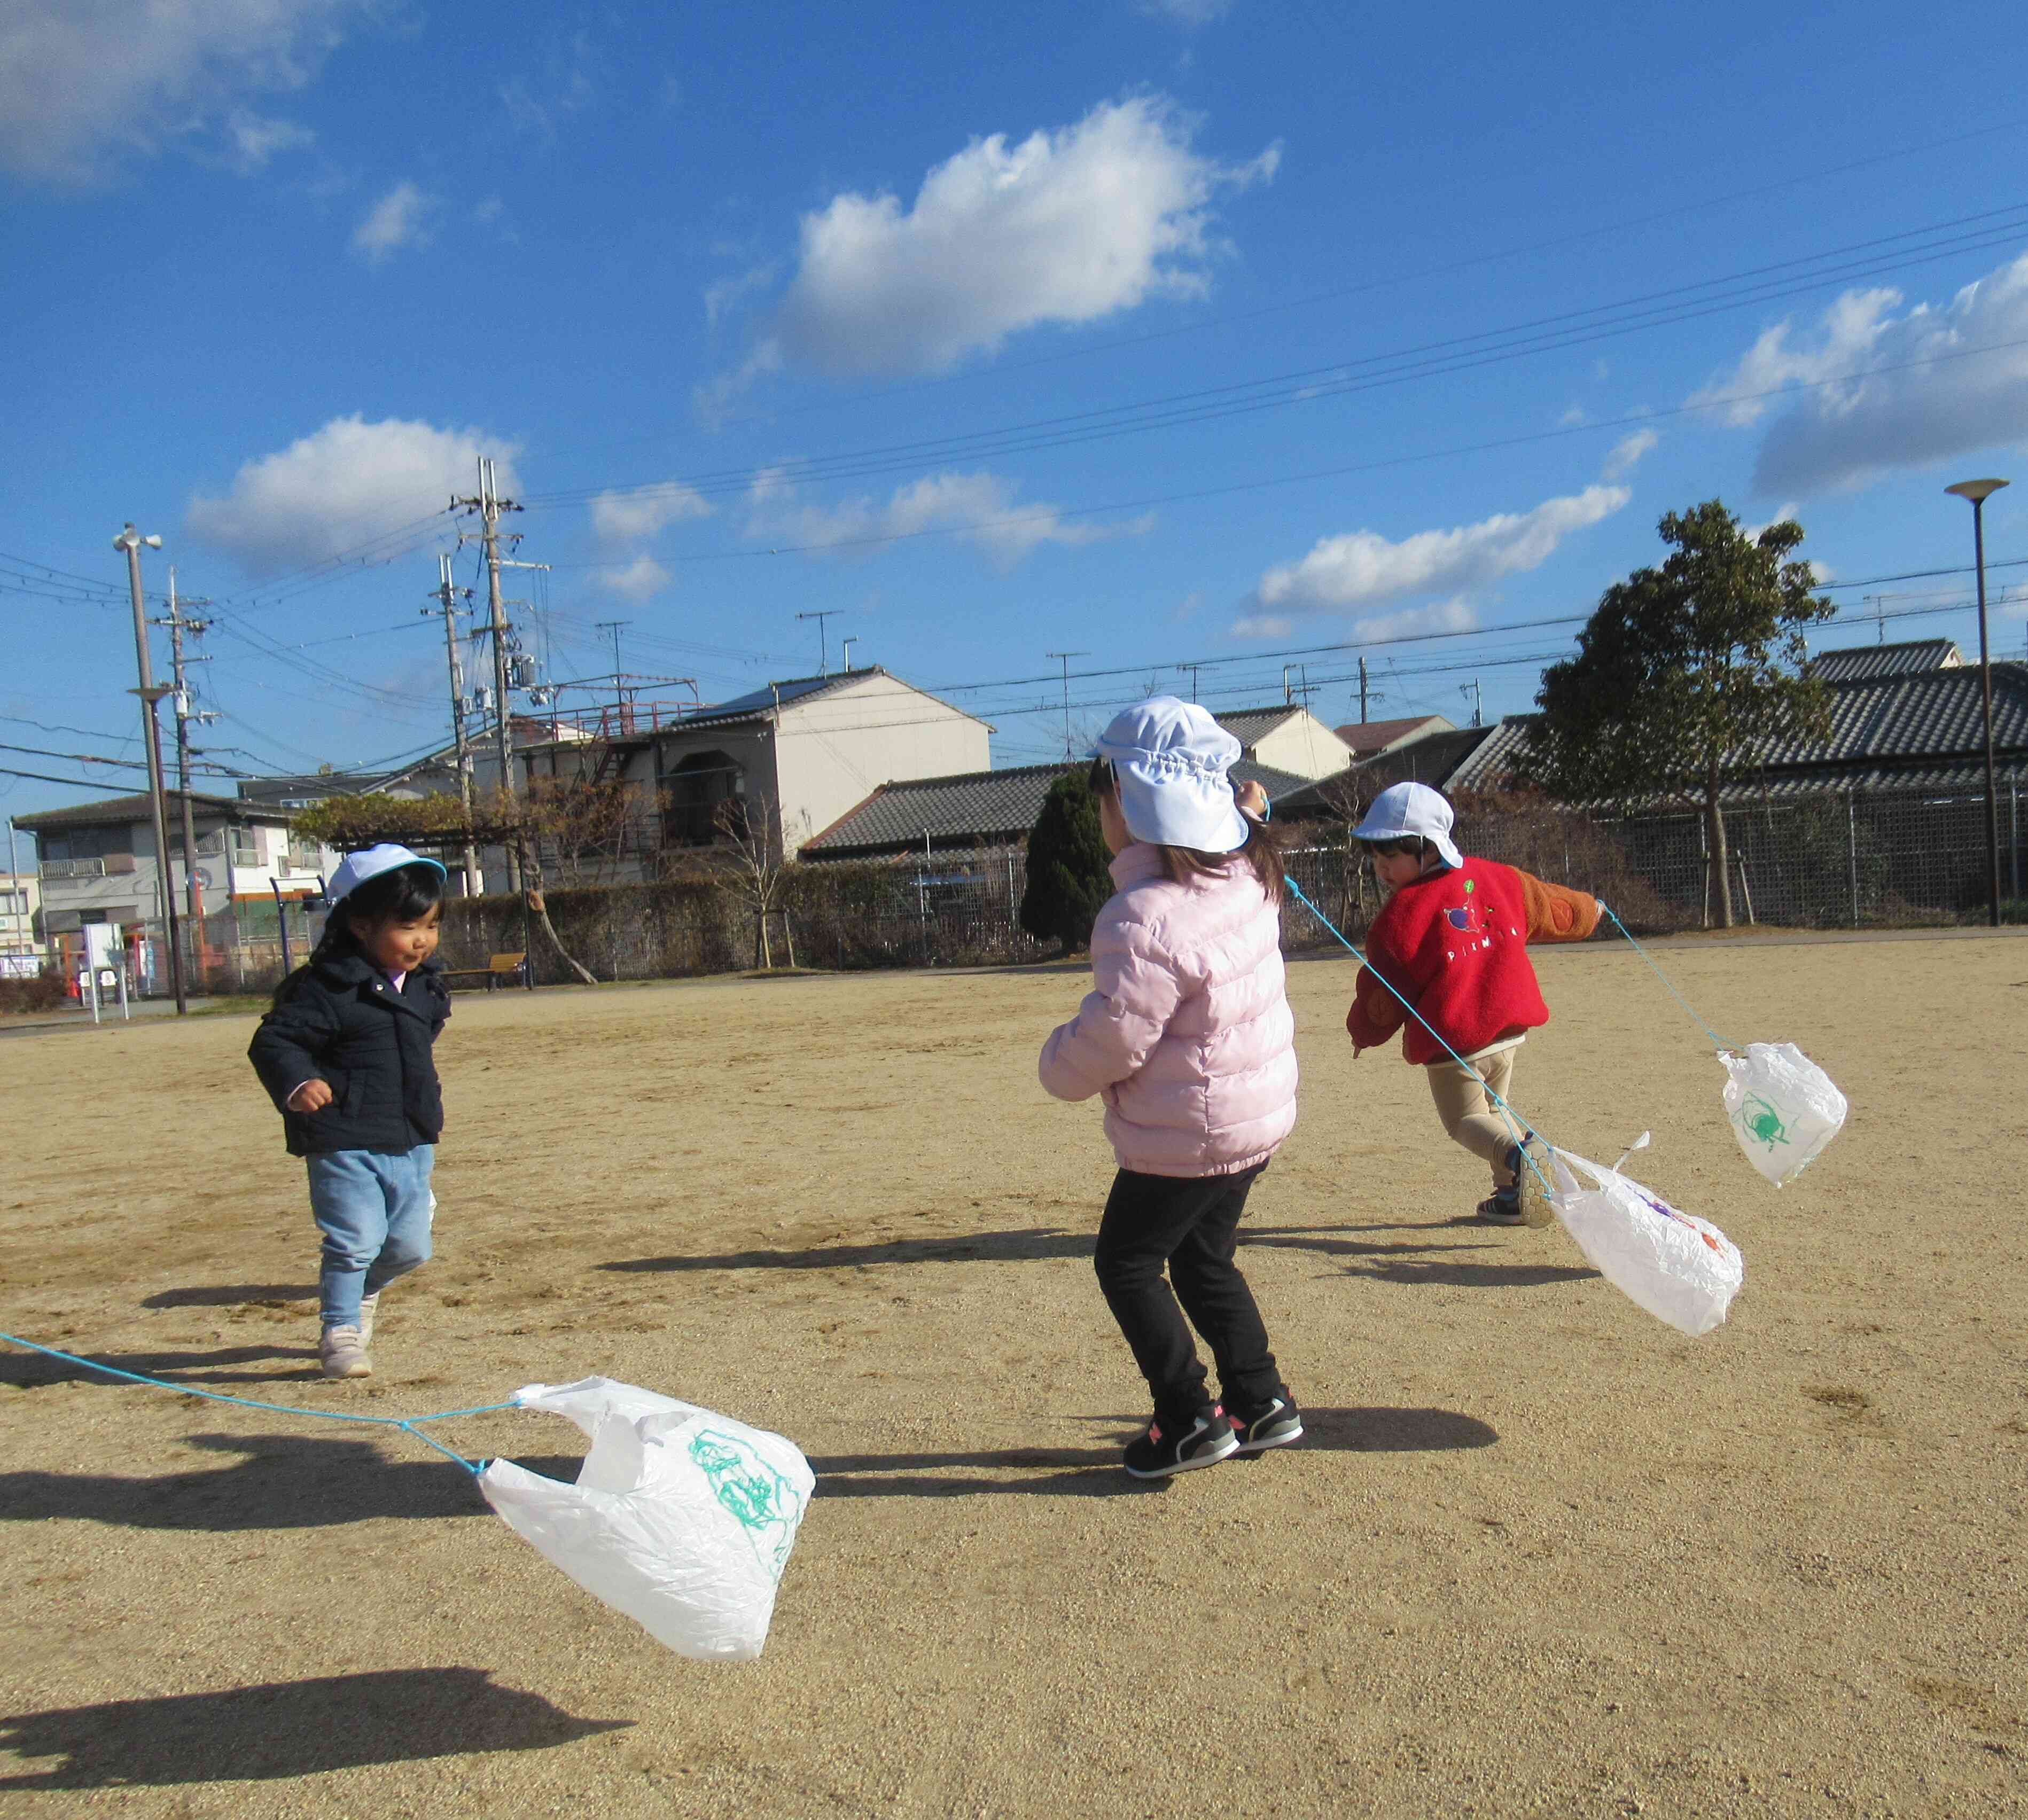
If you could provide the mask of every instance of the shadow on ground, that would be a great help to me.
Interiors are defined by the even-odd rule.
[[[1145,1494],[1164,1489],[1168,1482],[1129,1478],[1120,1466],[1120,1449],[1141,1430],[1140,1422],[1124,1417],[1090,1418],[1116,1430],[1109,1445],[1076,1448],[1021,1448],[968,1452],[925,1452],[811,1457],[819,1496],[937,1497],[1008,1493],[1106,1496]],[[1305,1408],[1303,1440],[1278,1453],[1319,1451],[1395,1452],[1478,1448],[1497,1444],[1497,1431],[1478,1419],[1445,1409]],[[1237,1456],[1219,1468],[1256,1467],[1269,1456]]]
[[[469,1474],[442,1457],[391,1462],[369,1441],[205,1434],[189,1437],[187,1445],[239,1457],[233,1464],[151,1477],[24,1471],[0,1474],[0,1522],[66,1519],[130,1528],[221,1533],[328,1526],[383,1519],[438,1519],[479,1515],[488,1509]],[[574,1482],[582,1461],[574,1456],[520,1459],[530,1470]]]
[[[1489,1289],[1523,1288],[1594,1278],[1600,1274],[1589,1267],[1532,1263],[1501,1263],[1461,1258],[1460,1252],[1501,1250],[1501,1241],[1490,1237],[1450,1244],[1372,1243],[1335,1235],[1360,1231],[1470,1230],[1483,1234],[1490,1230],[1480,1223],[1467,1219],[1442,1222],[1433,1227],[1394,1226],[1251,1229],[1241,1233],[1240,1246],[1304,1250],[1345,1259],[1344,1273],[1393,1283]]]
[[[1090,1260],[1095,1241],[1093,1232],[1040,1227],[923,1239],[819,1246],[800,1250],[755,1249],[734,1252],[613,1260],[596,1267],[601,1271],[624,1273],[693,1272],[743,1270],[823,1270],[974,1262],[1014,1263],[1058,1259]],[[1398,1280],[1429,1280],[1499,1287],[1564,1280],[1596,1274],[1589,1271],[1551,1266],[1460,1263],[1449,1261],[1461,1250],[1498,1250],[1500,1241],[1489,1237],[1471,1244],[1367,1241],[1344,1235],[1365,1231],[1451,1231],[1457,1223],[1445,1221],[1428,1226],[1243,1228],[1240,1245],[1299,1249],[1373,1262],[1364,1273],[1395,1277],[1393,1264],[1435,1253],[1436,1261],[1401,1271]]]
[[[248,1345],[201,1352],[170,1352],[106,1355],[95,1362],[120,1371],[157,1378],[176,1372],[203,1372],[203,1376],[188,1380],[194,1389],[228,1384],[323,1381],[316,1347]],[[0,1352],[0,1382],[24,1390],[74,1381],[120,1386],[124,1381],[88,1363],[74,1363],[42,1354]],[[222,1370],[276,1360],[309,1362],[301,1369]]]
[[[196,1285],[162,1291],[143,1299],[139,1306],[150,1310],[186,1307],[216,1307],[260,1304],[288,1304],[316,1299],[319,1293],[316,1283],[307,1285]]]
[[[1064,1258],[1090,1260],[1094,1235],[1050,1228],[1034,1228],[929,1240],[903,1240],[870,1244],[822,1246],[800,1251],[758,1250],[722,1254],[616,1260],[598,1266],[600,1270],[618,1272],[701,1271],[751,1269],[810,1270],[972,1261],[1017,1262]]]
[[[59,1766],[0,1777],[0,1790],[84,1789],[276,1779],[448,1755],[546,1748],[631,1726],[634,1721],[579,1719],[538,1695],[492,1685],[490,1670],[468,1667],[431,1667],[372,1672],[43,1711],[0,1718],[0,1747],[26,1759],[64,1758]]]

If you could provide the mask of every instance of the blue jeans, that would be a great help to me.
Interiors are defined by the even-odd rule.
[[[312,1212],[323,1236],[320,1293],[321,1325],[326,1328],[358,1324],[361,1300],[421,1265],[431,1255],[431,1224],[436,1201],[431,1186],[435,1145],[422,1145],[402,1155],[350,1150],[312,1154],[307,1160]]]

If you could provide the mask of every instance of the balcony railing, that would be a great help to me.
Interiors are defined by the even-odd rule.
[[[104,858],[76,860],[46,860],[41,862],[39,871],[44,879],[69,879],[105,877],[108,871],[108,863]]]

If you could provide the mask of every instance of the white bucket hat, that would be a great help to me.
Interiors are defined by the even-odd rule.
[[[1353,830],[1353,838],[1361,841],[1390,841],[1417,834],[1431,842],[1445,862],[1452,867],[1461,867],[1464,858],[1450,836],[1455,816],[1450,803],[1437,790],[1419,782],[1403,782],[1387,788],[1374,800],[1360,824]]]
[[[1216,854],[1234,853],[1245,844],[1249,829],[1238,808],[1227,772],[1242,754],[1242,745],[1203,708],[1171,696],[1156,696],[1121,712],[1104,730],[1094,754],[1109,763],[1117,782],[1119,803],[1127,830],[1138,840]]]
[[[401,867],[417,864],[434,868],[440,875],[447,876],[446,869],[439,861],[418,854],[399,843],[384,843],[347,854],[328,882],[325,894],[327,904],[335,907],[370,879]]]

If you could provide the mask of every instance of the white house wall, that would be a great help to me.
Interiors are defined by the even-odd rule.
[[[1257,742],[1253,750],[1258,764],[1313,780],[1330,776],[1345,768],[1353,760],[1351,749],[1327,726],[1307,711],[1282,723]]]
[[[991,765],[988,727],[890,676],[879,673],[783,709],[775,760],[784,817],[785,846],[792,851],[839,819],[885,782],[986,770]]]

